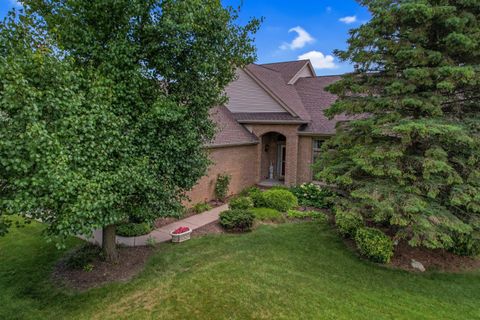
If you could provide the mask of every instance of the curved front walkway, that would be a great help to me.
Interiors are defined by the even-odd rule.
[[[171,240],[170,232],[182,226],[188,227],[193,230],[197,229],[218,220],[220,213],[228,209],[228,204],[224,204],[224,205],[217,207],[203,213],[195,215],[189,217],[170,224],[154,230],[150,234],[137,237],[126,237],[116,236],[117,244],[120,245],[129,247],[144,246],[151,241],[156,243],[167,242]],[[94,232],[92,237],[88,238],[81,236],[81,238],[95,244],[101,245],[102,241],[102,230],[100,229]]]

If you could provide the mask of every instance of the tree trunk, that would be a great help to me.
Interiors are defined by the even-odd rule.
[[[116,246],[116,228],[114,224],[107,226],[103,228],[102,237],[102,246],[103,252],[105,256],[106,261],[112,263],[118,263],[118,254]]]

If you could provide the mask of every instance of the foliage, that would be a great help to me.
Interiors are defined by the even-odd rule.
[[[83,271],[88,272],[92,272],[94,268],[94,265],[90,263],[87,264],[82,267]]]
[[[324,213],[317,211],[304,211],[294,210],[292,209],[287,211],[287,217],[293,219],[303,219],[310,218],[321,222],[325,222],[329,219],[328,218],[325,213]]]
[[[248,196],[252,199],[254,206],[255,207],[259,208],[261,207],[265,207],[266,205],[266,203],[264,197],[264,192],[257,188],[253,188],[249,191]]]
[[[467,235],[463,234],[453,235],[453,240],[454,244],[449,250],[454,253],[461,256],[470,256],[474,257],[480,255],[480,238],[477,236],[469,234]]]
[[[388,263],[393,255],[393,243],[391,239],[381,231],[377,229],[373,228],[359,228],[356,233],[355,237],[355,241],[359,250],[361,254],[365,256],[371,260],[378,263]]]
[[[480,229],[480,118],[479,108],[480,70],[480,36],[480,14],[477,1],[435,0],[410,1],[380,0],[361,1],[371,12],[372,20],[351,31],[346,51],[336,51],[337,56],[358,66],[357,72],[347,74],[326,89],[339,97],[326,112],[329,117],[342,114],[355,116],[354,120],[337,126],[337,134],[325,143],[315,168],[318,179],[338,187],[346,197],[335,205],[340,210],[362,214],[366,223],[388,226],[397,239],[407,239],[410,245],[432,248],[448,248],[453,246],[453,234],[470,234]]]
[[[218,175],[217,180],[215,186],[215,194],[218,200],[224,201],[226,199],[228,192],[231,176],[228,174],[222,174]]]
[[[33,219],[41,219],[49,225],[46,233],[52,238],[60,241],[71,235],[89,234],[96,228],[111,226],[126,219],[132,211],[148,216],[143,221],[180,210],[185,194],[205,173],[209,162],[203,144],[214,136],[214,127],[209,118],[209,109],[224,102],[224,87],[234,79],[236,68],[252,62],[255,56],[252,36],[260,22],[255,19],[242,26],[236,24],[238,15],[236,10],[225,8],[216,0],[197,1],[125,0],[92,2],[88,0],[66,1],[24,0],[26,11],[16,16],[12,13],[0,28],[0,213],[5,214],[20,214]],[[0,231],[5,232],[4,217],[0,217]]]
[[[237,198],[233,198],[229,203],[230,210],[231,209],[249,209],[253,208],[254,205],[252,199],[249,197],[235,197]]]
[[[86,292],[78,292],[53,286],[50,280],[53,266],[65,252],[42,240],[43,224],[34,222],[24,228],[12,228],[8,236],[0,238],[0,319],[76,319],[80,320],[121,318],[126,319],[152,318],[151,310],[155,310],[155,319],[186,319],[185,314],[195,315],[195,320],[229,319],[251,319],[253,314],[262,314],[264,318],[305,319],[416,319],[420,317],[430,319],[477,319],[478,315],[480,272],[457,273],[434,272],[424,275],[402,272],[362,262],[349,251],[329,226],[308,222],[273,226],[262,225],[254,232],[237,236],[220,235],[196,238],[184,246],[163,246],[161,250],[153,250],[144,271],[133,279],[117,284],[102,286]],[[139,308],[139,296],[148,297],[148,309]],[[67,242],[67,250],[77,246],[81,241],[71,237]],[[202,290],[202,294],[192,294],[192,286]],[[288,304],[283,296],[278,292],[288,292]],[[252,296],[269,298],[257,299],[252,304]],[[339,297],[349,297],[339,304]]]
[[[358,228],[362,227],[364,225],[362,215],[361,215],[355,211],[350,211],[336,210],[335,215],[335,222],[337,227],[339,231],[343,236],[347,236],[354,237]]]
[[[284,217],[282,213],[277,210],[269,208],[254,208],[250,210],[253,214],[257,220],[264,221],[269,221],[280,222],[284,220]]]
[[[229,210],[225,211],[220,214],[220,223],[225,229],[233,231],[239,231],[243,232],[251,230],[253,226],[254,218],[255,218],[252,212],[248,210],[242,210],[236,209],[238,210]]]
[[[271,189],[266,191],[262,194],[265,207],[275,209],[282,212],[285,212],[289,210],[298,206],[298,202],[297,198],[293,194],[293,193],[285,189]]]
[[[297,197],[298,201],[301,206],[305,206],[319,208],[330,208],[332,204],[331,200],[333,196],[332,192],[315,184],[311,183],[305,183],[298,186],[291,187],[289,190]]]
[[[193,211],[198,214],[212,209],[211,205],[207,203],[198,203],[192,207]]]
[[[81,270],[92,263],[99,256],[100,252],[100,247],[90,244],[86,244],[75,250],[66,257],[65,263],[68,268],[73,269]]]
[[[262,191],[258,188],[259,187],[253,186],[243,189],[239,194],[239,196],[250,196],[251,193],[260,192]]]
[[[152,224],[147,222],[133,223],[135,222],[129,222],[125,223],[122,223],[117,225],[116,232],[117,235],[127,237],[133,237],[145,235],[150,233],[154,228]]]

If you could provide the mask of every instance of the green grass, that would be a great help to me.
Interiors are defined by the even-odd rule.
[[[282,213],[277,210],[269,208],[253,208],[248,210],[250,211],[254,214],[255,218],[261,221],[279,221],[283,219],[284,217]]]
[[[76,293],[53,288],[49,282],[49,276],[52,265],[63,253],[56,250],[52,244],[46,244],[40,236],[41,226],[36,224],[12,232],[0,241],[0,319],[251,319],[469,319],[480,318],[480,273],[460,274],[445,274],[437,273],[415,274],[385,268],[360,260],[345,248],[341,240],[326,226],[312,222],[264,226],[248,234],[218,235],[194,239],[181,245],[163,244],[150,260],[144,272],[129,283],[117,283],[83,293]],[[79,241],[71,241],[68,246],[73,246]]]

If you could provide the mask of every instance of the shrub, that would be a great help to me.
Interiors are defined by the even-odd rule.
[[[256,207],[258,208],[261,207],[265,207],[266,205],[264,197],[264,192],[257,188],[254,189],[250,190],[250,191],[248,195],[252,200],[255,208]]]
[[[252,212],[248,210],[242,210],[236,209],[238,210],[231,210],[225,211],[220,214],[220,223],[224,228],[228,230],[239,231],[247,231],[251,230],[255,218]]]
[[[90,264],[97,258],[101,255],[101,248],[97,246],[90,244],[85,244],[75,251],[68,256],[66,260],[66,266],[71,269],[76,269],[80,270],[83,269]]]
[[[361,254],[365,256],[369,259],[375,262],[380,263],[388,263],[393,255],[393,243],[391,239],[381,231],[377,229],[373,228],[359,228],[356,233],[355,237],[355,241],[359,250]]]
[[[290,188],[290,190],[298,199],[299,204],[303,206],[308,206],[318,208],[329,208],[332,206],[334,194],[330,191],[326,189],[312,183],[308,183]]]
[[[323,213],[318,211],[306,211],[292,210],[288,210],[287,213],[287,217],[293,219],[304,219],[309,218],[317,220],[322,222],[326,222],[328,220],[327,216]]]
[[[220,174],[217,178],[217,180],[215,186],[215,194],[217,198],[217,200],[223,201],[226,199],[228,192],[231,176],[228,174]]]
[[[198,203],[194,205],[192,209],[196,214],[198,214],[209,210],[213,208],[207,203]]]
[[[458,234],[453,237],[453,246],[448,250],[456,254],[462,256],[476,256],[480,255],[480,240],[479,238],[469,234]]]
[[[277,210],[269,208],[255,208],[250,210],[254,215],[256,219],[260,220],[261,221],[282,221],[284,217],[281,212]]]
[[[239,194],[239,196],[251,196],[249,195],[253,192],[261,192],[261,191],[258,187],[254,186],[253,186],[246,188],[242,190]]]
[[[153,230],[153,225],[150,223],[144,222],[140,223],[136,223],[128,222],[129,223],[125,223],[117,225],[116,232],[117,235],[127,237],[133,237],[145,235],[149,233]]]
[[[248,209],[253,208],[254,205],[252,199],[249,197],[238,197],[233,199],[232,199],[229,204],[230,209]]]
[[[263,197],[265,203],[265,207],[275,209],[279,211],[284,212],[288,211],[288,210],[298,206],[298,201],[296,197],[291,192],[287,190],[277,189],[272,189],[264,192]]]
[[[335,222],[338,229],[343,236],[351,236],[351,237],[355,236],[357,229],[364,225],[362,216],[358,213],[353,211],[349,211],[337,210],[335,216]]]

